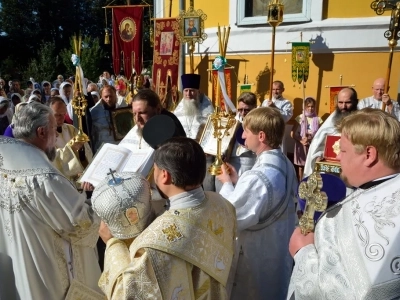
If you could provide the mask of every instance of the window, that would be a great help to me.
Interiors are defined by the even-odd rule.
[[[265,24],[267,23],[267,10],[270,0],[238,0],[238,16],[237,25],[240,26],[246,25]],[[290,23],[295,22],[307,22],[311,20],[311,0],[281,0],[281,2],[284,6],[284,22]]]

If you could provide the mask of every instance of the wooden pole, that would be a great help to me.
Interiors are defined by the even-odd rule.
[[[270,93],[269,100],[270,101],[272,101],[272,89],[273,85],[274,69],[274,64],[275,46],[275,40],[276,28],[274,25],[272,28],[272,37],[271,54],[271,67],[270,84],[270,88],[269,95]]]

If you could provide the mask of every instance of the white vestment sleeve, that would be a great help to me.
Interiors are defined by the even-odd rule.
[[[74,244],[90,247],[95,247],[98,237],[98,231],[100,223],[100,218],[95,214],[90,206],[86,202],[86,193],[80,194],[70,182],[60,175],[49,175],[54,177],[50,180],[45,180],[35,191],[35,198],[38,209],[46,223],[51,227],[64,239]]]
[[[318,267],[319,261],[319,256],[313,243],[302,248],[298,251],[294,257],[295,264],[292,275],[288,291],[287,300],[292,299],[300,300],[302,299],[315,300],[324,299],[320,290],[318,277],[319,277]],[[294,294],[293,298],[290,297]]]
[[[267,188],[263,181],[255,174],[246,175],[246,173],[244,173],[233,190],[231,184],[225,183],[220,192],[221,195],[232,203],[236,209],[238,231],[241,231],[255,225],[259,222],[262,209],[266,202],[262,201],[267,194]]]

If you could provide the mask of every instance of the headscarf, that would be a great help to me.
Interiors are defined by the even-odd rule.
[[[312,118],[312,127],[311,125],[312,130],[311,134],[313,137],[319,128],[319,118],[316,113],[314,109],[314,112],[312,113],[306,112],[305,105],[305,103],[304,105],[303,114],[300,125],[301,129],[300,135],[301,137],[305,137],[308,132],[307,133],[308,123],[307,118]],[[312,97],[306,97],[306,100],[305,98],[304,103],[308,99],[313,99],[315,104],[316,102],[316,100]]]
[[[67,106],[67,111],[69,116],[72,121],[73,119],[73,109],[71,103],[71,101],[73,98],[74,93],[73,86],[72,84],[66,81],[62,82],[59,89],[60,96],[64,101]],[[72,88],[71,95],[70,93],[69,100],[66,96],[63,88],[68,85],[70,85]]]

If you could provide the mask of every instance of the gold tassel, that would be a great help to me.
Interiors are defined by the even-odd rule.
[[[108,29],[105,29],[105,37],[104,44],[110,44],[110,39]]]
[[[108,30],[107,25],[107,12],[105,7],[105,26],[106,24],[105,28],[106,26],[105,31],[105,37],[104,44],[110,44],[110,39]]]

